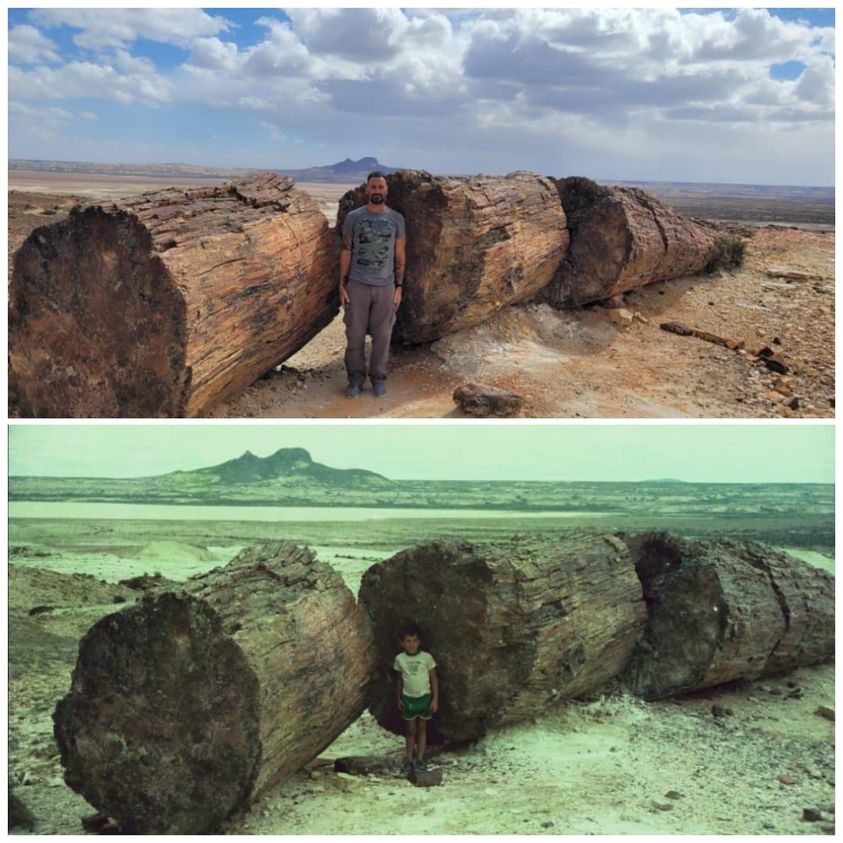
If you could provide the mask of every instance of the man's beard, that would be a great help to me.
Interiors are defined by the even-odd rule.
[[[382,204],[384,201],[384,196],[380,194],[372,194],[370,197],[370,201],[374,204]]]

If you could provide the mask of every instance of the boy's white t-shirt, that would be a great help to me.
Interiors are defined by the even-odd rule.
[[[410,655],[405,652],[398,653],[394,661],[393,668],[401,673],[403,681],[403,694],[409,697],[421,697],[431,692],[431,686],[428,672],[437,665],[431,653],[419,650],[415,655]]]

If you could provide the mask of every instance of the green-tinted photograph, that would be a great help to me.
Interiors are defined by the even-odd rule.
[[[634,835],[834,833],[834,429],[827,425],[346,425],[12,425],[9,430],[9,723],[10,830],[17,833]]]

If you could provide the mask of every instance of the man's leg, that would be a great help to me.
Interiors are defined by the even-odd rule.
[[[395,286],[391,284],[372,288],[372,306],[369,318],[369,332],[372,337],[372,351],[369,372],[373,385],[384,382],[387,374],[390,338],[395,320],[394,295]]]
[[[346,329],[347,348],[345,354],[345,364],[348,375],[349,385],[349,396],[353,387],[360,388],[364,382],[366,373],[365,356],[365,343],[371,300],[370,286],[349,280],[347,287],[349,302],[345,309],[344,318]]]

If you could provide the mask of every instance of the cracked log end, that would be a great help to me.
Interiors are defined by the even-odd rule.
[[[179,416],[190,380],[190,369],[184,367],[185,305],[166,267],[154,252],[150,234],[134,215],[121,211],[111,213],[96,205],[83,210],[73,209],[67,221],[34,230],[15,256],[9,299],[9,405],[22,416],[53,417]]]
[[[118,820],[122,830],[133,833],[184,834],[210,831],[234,811],[248,803],[260,755],[258,712],[258,682],[236,643],[223,633],[218,615],[206,605],[189,597],[169,593],[144,598],[137,606],[102,619],[83,637],[70,691],[59,703],[54,714],[54,733],[59,746],[67,784],[101,812]]]

